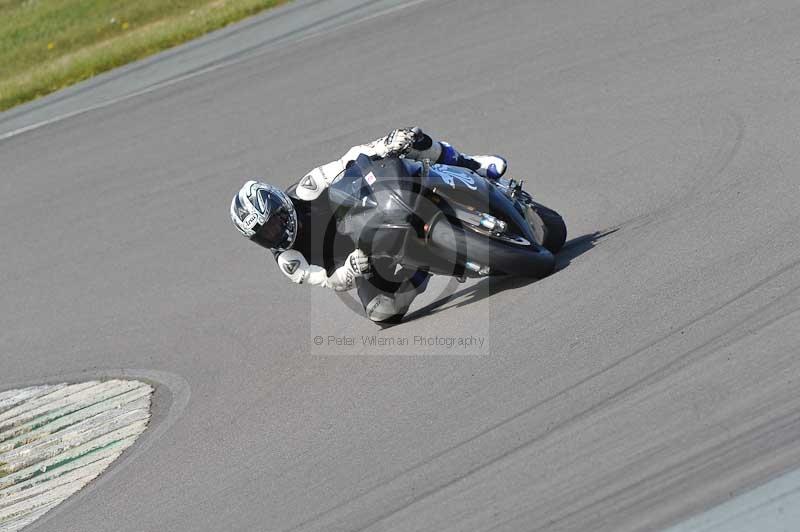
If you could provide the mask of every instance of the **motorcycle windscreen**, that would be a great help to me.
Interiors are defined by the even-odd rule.
[[[412,227],[412,220],[414,216],[413,204],[420,188],[419,178],[412,175],[404,160],[392,158],[373,161],[368,157],[362,155],[346,169],[342,177],[332,184],[329,191],[330,202],[337,219],[337,227],[340,232],[347,235],[360,246],[364,246],[385,254],[400,253],[407,233]]]

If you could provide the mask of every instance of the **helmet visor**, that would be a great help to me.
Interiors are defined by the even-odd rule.
[[[287,250],[294,242],[297,230],[296,213],[290,199],[281,192],[277,191],[266,191],[262,189],[255,192],[258,196],[254,204],[258,203],[259,210],[263,207],[263,212],[266,216],[266,222],[253,228],[256,232],[250,239],[266,248],[278,251]]]

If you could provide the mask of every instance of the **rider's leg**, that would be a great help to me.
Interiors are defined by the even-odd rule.
[[[426,289],[430,275],[422,271],[412,272],[401,268],[390,281],[381,276],[374,274],[369,278],[360,278],[356,279],[358,295],[365,309],[365,313],[370,320],[381,323],[397,323],[401,321],[415,298]]]
[[[496,155],[466,155],[459,152],[448,143],[436,140],[420,130],[416,140],[406,157],[418,160],[428,159],[433,162],[471,169],[480,175],[494,179],[501,177],[506,172],[507,164],[505,159]]]

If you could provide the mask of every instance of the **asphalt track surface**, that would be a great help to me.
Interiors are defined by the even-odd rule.
[[[784,0],[553,2],[426,1],[305,39],[276,45],[197,76],[6,139],[0,143],[0,292],[2,388],[100,375],[135,375],[156,383],[154,426],[120,464],[31,529],[60,531],[225,530],[314,531],[377,530],[652,530],[681,520],[800,465],[800,231],[800,125],[800,7]],[[285,186],[309,168],[395,126],[419,124],[469,152],[502,151],[537,198],[565,214],[573,240],[560,258],[561,271],[537,283],[470,282],[436,305],[448,282],[439,278],[406,323],[382,331],[325,291],[287,283],[264,253],[237,236],[226,215],[231,196],[246,177],[268,174]],[[360,335],[394,338],[475,336],[487,342],[479,349],[363,346]],[[314,336],[356,337],[354,346],[315,346]]]

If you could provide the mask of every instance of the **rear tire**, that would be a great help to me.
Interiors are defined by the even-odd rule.
[[[531,202],[533,208],[544,224],[544,233],[543,246],[554,254],[561,250],[566,242],[567,234],[567,229],[563,218],[555,211],[545,206],[535,202]]]

